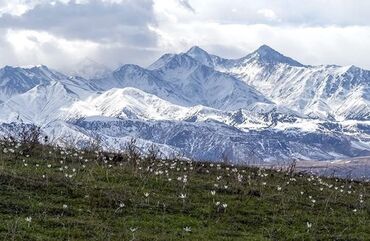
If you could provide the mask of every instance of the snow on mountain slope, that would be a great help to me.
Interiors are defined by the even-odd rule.
[[[13,122],[11,121],[21,120],[27,123],[33,123],[42,126],[52,121],[60,119],[62,111],[61,110],[62,107],[70,106],[75,101],[79,100],[79,96],[70,90],[60,82],[51,82],[46,84],[41,84],[26,92],[19,95],[14,96],[0,105],[0,120],[3,122]]]
[[[66,110],[66,119],[94,116],[102,116],[122,118],[134,118],[170,120],[177,120],[183,118],[188,110],[188,108],[176,105],[161,99],[156,96],[131,87],[127,87],[122,89],[111,89],[95,97],[91,97],[85,100],[81,101],[75,103]]]
[[[236,66],[241,64],[244,65],[254,62],[254,63],[257,62],[263,65],[268,66],[273,66],[277,64],[281,64],[298,67],[305,67],[305,66],[289,57],[283,55],[270,47],[266,45],[263,45],[260,47],[255,51],[240,59],[233,61]]]
[[[158,120],[154,121],[110,118],[108,119],[95,118],[91,117],[69,123],[75,126],[85,133],[93,132],[103,136],[106,142],[116,142],[118,138],[127,137],[133,137],[157,143],[179,149],[186,157],[193,158],[200,160],[212,160],[217,161],[226,155],[229,159],[235,163],[252,164],[267,162],[273,162],[275,163],[289,161],[293,158],[323,160],[346,156],[369,155],[370,151],[364,147],[354,146],[349,137],[323,132],[317,132],[311,133],[291,131],[277,131],[266,129],[243,131],[225,124],[212,122],[192,123],[180,121],[164,121]]]
[[[304,65],[288,57],[283,55],[270,47],[266,45],[263,45],[255,51],[249,54],[244,57],[237,59],[228,59],[224,58],[214,55],[210,54],[204,50],[197,46],[190,48],[186,53],[193,58],[199,62],[207,66],[220,70],[225,70],[235,67],[246,65],[252,62],[257,62],[264,65],[286,64],[286,65],[300,67],[304,67]]]
[[[64,85],[67,89],[76,94],[81,99],[85,99],[90,96],[102,90],[92,82],[81,77],[76,76],[74,77],[68,77],[68,78],[57,81]]]
[[[198,122],[210,120],[226,123],[230,123],[232,118],[232,113],[222,111],[200,105],[191,107],[186,107],[173,104],[156,96],[131,87],[127,87],[122,89],[111,89],[99,95],[73,103],[70,107],[64,109],[65,113],[63,118],[67,120],[98,116],[133,119],[152,120],[184,121],[193,122]]]
[[[104,150],[118,151],[124,149],[126,144],[134,137],[131,135],[125,135],[121,133],[118,135],[111,135],[115,132],[115,128],[112,128],[105,133],[92,129],[83,128],[75,123],[82,123],[86,121],[93,122],[105,123],[106,126],[111,126],[111,123],[122,121],[122,119],[107,117],[95,116],[91,116],[75,122],[53,121],[43,128],[44,132],[49,136],[54,143],[64,146],[73,147],[91,147],[91,144],[97,141],[96,138],[99,137],[100,148]],[[144,153],[148,151],[151,146],[157,147],[160,151],[161,156],[166,157],[181,156],[182,150],[174,146],[154,142],[148,138],[143,138],[135,137],[136,144],[140,151]],[[0,124],[0,134],[2,129]]]
[[[219,72],[200,63],[185,53],[168,56],[166,55],[160,58],[152,67],[152,71],[155,75],[171,84],[175,89],[188,99],[191,101],[188,105],[201,105],[224,110],[235,110],[246,107],[257,102],[268,103],[272,103],[260,93],[251,87],[230,75]],[[153,69],[154,65],[158,69]]]
[[[194,46],[185,53],[202,64],[212,68],[216,68],[219,66],[227,66],[232,64],[233,62],[233,60],[226,59],[215,55],[210,54],[204,50],[197,46]]]
[[[254,87],[273,101],[306,115],[316,118],[320,118],[324,119],[328,118],[340,120],[347,119],[369,119],[370,79],[370,71],[364,70],[353,66],[347,67],[342,67],[333,65],[319,66],[307,66],[281,54],[269,47],[264,45],[251,54],[239,59],[224,59],[210,55],[204,51],[198,49],[195,55],[193,49],[189,50],[193,58],[208,65],[212,62],[212,66],[217,70],[231,74],[237,78]],[[214,61],[214,59],[222,59],[219,61]]]
[[[355,77],[348,72],[353,70],[346,67],[330,66],[306,67],[296,67],[279,64],[271,67],[261,65],[258,63],[253,63],[242,67],[229,69],[229,71],[261,91],[271,98],[275,102],[312,117],[325,118],[345,119],[355,115],[362,116],[368,119],[368,101],[370,94],[370,71],[361,71]]]
[[[1,69],[0,70],[0,101],[4,101],[10,98],[10,97],[25,93],[35,87],[39,85],[45,85],[49,84],[53,82],[60,82],[71,90],[82,95],[89,95],[85,92],[93,92],[99,89],[90,81],[80,77],[70,77],[54,70],[50,69],[43,65],[31,67],[24,68],[7,66]]]
[[[108,90],[112,88],[119,88],[132,87],[157,96],[172,103],[183,106],[189,107],[199,105],[226,110],[234,110],[246,107],[257,102],[272,103],[260,93],[251,87],[232,76],[224,73],[219,72],[200,63],[184,53],[176,55],[167,55],[163,56],[153,64],[150,70],[134,65],[125,65],[113,72],[111,76],[93,81],[94,85],[103,90]]]
[[[51,70],[45,66],[38,66],[27,68],[14,67],[6,66],[0,70],[0,101],[4,101],[13,96],[19,94],[23,93],[31,89],[37,85],[49,83],[51,81],[56,80],[60,80],[66,78],[66,76],[62,74],[55,71]]]
[[[113,117],[123,119],[160,120],[194,122],[215,122],[222,123],[242,129],[255,129],[263,127],[271,127],[275,126],[279,123],[285,123],[288,129],[289,124],[303,122],[305,119],[297,113],[285,108],[265,103],[257,103],[251,106],[247,109],[242,109],[235,111],[224,111],[200,105],[188,107],[173,104],[156,96],[131,87],[127,87],[122,89],[112,89],[90,98],[76,102],[64,110],[63,119],[70,120],[95,116]]]
[[[105,91],[114,88],[121,88],[132,87],[157,96],[173,103],[186,106],[190,100],[185,97],[181,95],[180,91],[176,90],[174,86],[170,83],[159,78],[152,73],[152,71],[148,70],[136,65],[127,64],[112,72],[111,76],[100,79],[93,80],[92,84],[96,86],[103,91]]]

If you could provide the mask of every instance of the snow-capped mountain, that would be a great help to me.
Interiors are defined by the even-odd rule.
[[[125,65],[113,72],[111,76],[93,81],[94,85],[98,86],[103,90],[108,90],[112,88],[120,88],[131,87],[136,88],[157,96],[163,99],[182,106],[190,106],[199,105],[228,110],[234,110],[246,107],[257,102],[266,103],[273,103],[252,87],[244,83],[231,75],[217,71],[200,63],[186,54],[164,55],[148,69],[135,65]]]
[[[144,149],[152,144],[158,145],[164,153],[180,153],[189,158],[219,160],[226,155],[230,160],[241,163],[282,162],[297,159],[323,160],[370,155],[370,72],[353,66],[343,67],[333,65],[311,66],[302,64],[264,45],[255,51],[239,59],[227,59],[211,54],[196,46],[183,53],[175,54],[165,54],[147,68],[129,64],[112,71],[100,64],[87,60],[78,65],[72,75],[67,75],[43,66],[24,68],[7,66],[0,70],[0,112],[1,132],[5,132],[6,128],[16,128],[18,121],[40,125],[50,138],[61,145],[70,142],[81,147],[97,136],[102,140],[102,146],[107,149],[119,149],[132,137],[136,138]]]
[[[78,95],[70,91],[60,82],[53,82],[51,83],[41,84],[24,93],[14,96],[0,105],[1,112],[0,115],[0,120],[4,122],[10,122],[19,119],[29,123],[34,123],[41,126],[59,118],[59,114],[56,110],[66,105],[69,105],[78,99]]]
[[[38,85],[48,83],[54,80],[61,80],[66,78],[64,75],[55,71],[51,70],[45,66],[36,66],[28,68],[13,67],[9,66],[5,66],[4,68],[0,69],[0,101],[3,101],[15,95],[24,93],[28,91]]]
[[[354,66],[343,67],[334,65],[312,66],[304,65],[294,60],[279,53],[268,46],[264,45],[254,52],[242,58],[229,60],[209,55],[215,69],[231,74],[237,78],[254,87],[269,98],[274,102],[311,117],[325,119],[329,118],[338,120],[351,119],[355,119],[370,120],[370,71],[361,69]],[[199,50],[194,55],[194,51],[188,50],[193,53],[192,56],[202,62],[205,58],[203,52]]]
[[[188,105],[201,105],[226,110],[234,110],[246,107],[257,102],[266,103],[272,103],[265,97],[255,89],[228,74],[222,73],[202,64],[186,54],[177,54],[170,57],[166,56],[162,57],[151,66],[150,68],[155,75],[171,84],[177,92],[181,92],[189,101]]]
[[[174,120],[181,119],[182,116],[185,116],[188,108],[173,104],[158,97],[135,88],[129,87],[124,88],[113,88],[101,94],[102,95],[92,96],[85,100],[77,101],[66,110],[66,119],[73,119],[92,116],[101,116],[121,118],[141,119],[152,120]]]

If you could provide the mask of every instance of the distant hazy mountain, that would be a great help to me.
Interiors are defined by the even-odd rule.
[[[79,76],[84,78],[87,79],[99,79],[110,75],[112,71],[112,70],[107,67],[106,66],[88,58],[85,58],[76,65],[71,75],[75,76]]]

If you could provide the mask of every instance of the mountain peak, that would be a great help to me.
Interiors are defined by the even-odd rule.
[[[120,67],[116,70],[114,71],[117,72],[123,71],[130,72],[145,71],[147,70],[143,68],[138,65],[134,64],[126,64]]]
[[[198,61],[194,58],[186,53],[182,53],[172,56],[164,66],[167,68],[171,69],[184,68],[192,68],[195,66],[199,65]]]
[[[267,45],[261,45],[257,50],[250,54],[245,57],[245,59],[255,59],[260,62],[264,64],[278,64],[280,63],[289,65],[294,66],[301,67],[305,65],[303,65],[297,61],[285,56]]]
[[[83,65],[84,64],[88,65],[87,64],[91,65],[92,64],[99,64],[98,62],[88,57],[83,58],[79,63],[79,64]]]
[[[5,70],[9,70],[7,71],[15,69],[18,67],[14,67],[9,65],[6,65],[2,68],[0,69]]]
[[[198,46],[194,46],[190,48],[186,53],[190,55],[194,55],[192,54],[196,55],[203,54],[208,55],[208,52]]]
[[[39,71],[47,73],[51,73],[54,71],[52,70],[47,66],[45,65],[34,65],[36,66],[31,66],[28,68],[26,68],[32,71]]]
[[[197,65],[199,65],[199,61],[188,54],[186,53],[181,53],[179,54],[166,54],[161,57],[151,65],[147,68],[150,70],[165,68],[170,69],[175,69],[181,67],[187,68],[191,68]]]
[[[255,52],[257,52],[257,53],[266,55],[269,54],[277,54],[281,55],[281,54],[269,46],[264,44],[265,45],[261,45]]]
[[[214,63],[213,56],[212,56],[206,51],[198,46],[193,46],[193,47],[189,49],[186,53],[186,54],[196,60],[200,63],[209,67],[213,67]]]

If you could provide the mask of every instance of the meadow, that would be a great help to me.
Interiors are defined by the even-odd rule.
[[[252,167],[234,166],[227,163],[216,163],[186,160],[177,157],[169,158],[161,158],[154,146],[148,154],[142,156],[133,142],[120,153],[111,153],[100,151],[98,147],[83,150],[69,149],[46,145],[31,145],[14,141],[1,141],[0,146],[0,240],[149,240],[333,240],[370,240],[370,182],[356,180],[320,177],[308,173],[296,172],[293,165],[289,170],[274,170]]]

